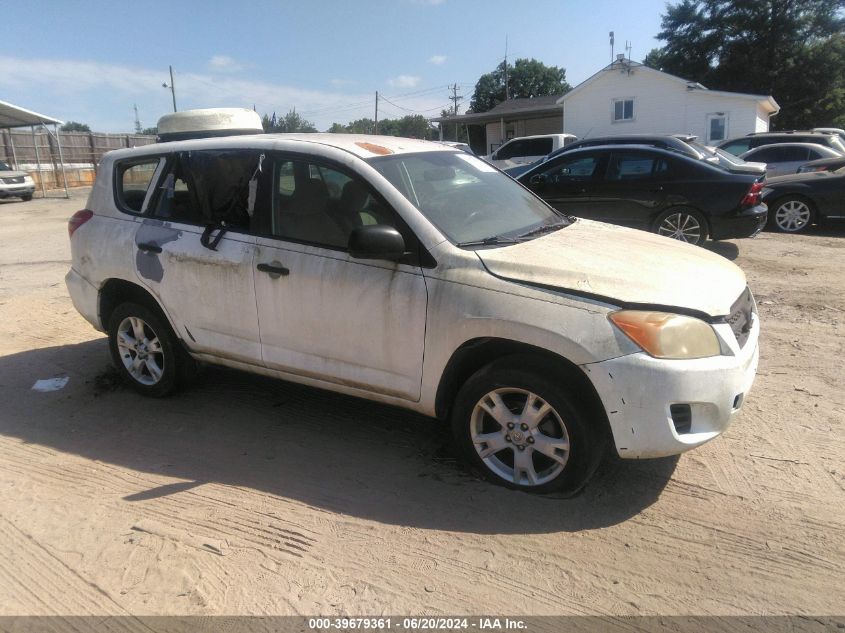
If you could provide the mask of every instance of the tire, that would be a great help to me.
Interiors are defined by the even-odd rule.
[[[143,395],[154,397],[162,397],[170,394],[177,387],[177,380],[182,372],[179,361],[185,354],[166,320],[157,312],[137,303],[123,303],[114,310],[109,320],[108,330],[109,344],[112,360],[127,385]]]
[[[661,213],[653,223],[652,229],[654,233],[696,245],[701,245],[706,241],[708,234],[707,222],[700,212],[687,208],[674,208]]]
[[[777,231],[788,233],[797,233],[806,230],[812,223],[815,217],[815,211],[811,202],[804,198],[797,196],[787,196],[777,201],[771,208],[769,215],[769,223]]]
[[[509,356],[484,367],[467,380],[457,395],[451,421],[454,438],[466,460],[492,482],[509,488],[538,493],[561,492],[574,495],[583,487],[596,468],[603,454],[604,436],[595,426],[589,424],[583,409],[559,383],[548,378],[552,374],[524,356]],[[546,413],[538,418],[538,412],[545,409]]]
[[[27,194],[22,196],[21,197],[22,201],[27,202],[32,200],[33,198],[33,194]]]

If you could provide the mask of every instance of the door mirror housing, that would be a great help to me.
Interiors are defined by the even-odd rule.
[[[348,250],[351,257],[359,259],[368,259],[398,261],[405,255],[405,245],[403,237],[394,227],[386,225],[369,225],[355,228],[351,233],[348,244]]]
[[[542,185],[546,184],[547,180],[546,174],[535,174],[531,176],[529,181],[531,185]]]

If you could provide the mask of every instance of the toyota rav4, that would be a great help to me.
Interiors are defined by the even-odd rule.
[[[659,236],[563,215],[483,160],[433,142],[390,137],[323,134],[257,135],[171,141],[112,152],[103,157],[87,206],[69,220],[73,263],[66,280],[75,307],[95,328],[107,333],[114,364],[131,387],[150,396],[168,395],[197,362],[223,365],[374,400],[449,420],[465,457],[494,482],[530,491],[578,490],[593,472],[608,442],[623,459],[675,455],[711,440],[728,428],[752,385],[758,361],[759,318],[743,272],[729,261],[704,249]]]

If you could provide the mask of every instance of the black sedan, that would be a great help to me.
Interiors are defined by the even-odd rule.
[[[807,229],[812,223],[830,219],[845,219],[845,166],[832,172],[828,171],[805,173],[777,177],[767,180],[763,192],[763,200],[769,205],[771,225],[776,229],[785,232],[796,233]]]
[[[756,236],[766,223],[767,209],[761,202],[762,178],[754,174],[729,172],[707,161],[651,146],[614,145],[585,148],[566,152],[523,173],[516,179],[554,207],[571,215],[641,228],[698,245],[709,237],[715,240]]]

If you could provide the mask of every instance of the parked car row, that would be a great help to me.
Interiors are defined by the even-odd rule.
[[[695,244],[711,239],[754,237],[768,221],[774,229],[796,233],[821,220],[845,217],[832,192],[845,193],[839,186],[839,179],[821,180],[791,175],[834,172],[845,167],[845,145],[836,130],[818,129],[814,131],[761,133],[727,141],[716,147],[704,146],[691,135],[636,134],[573,140],[531,164],[520,164],[504,170],[560,211],[577,216],[641,228]]]

